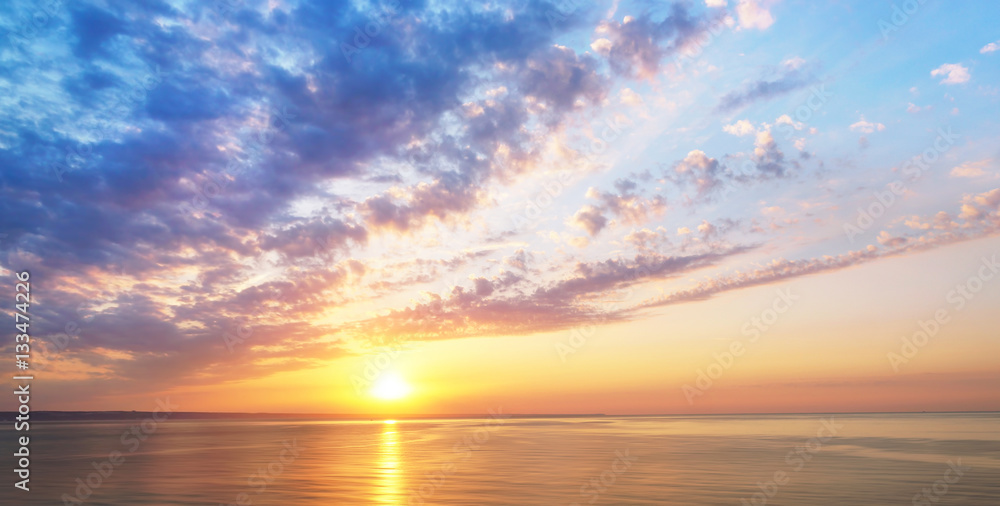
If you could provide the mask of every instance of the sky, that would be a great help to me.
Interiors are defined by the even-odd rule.
[[[14,272],[31,272],[33,410],[152,410],[166,396],[183,411],[410,414],[597,413],[610,414],[1000,410],[996,307],[1000,307],[1000,29],[1000,5],[988,2],[721,0],[678,2],[490,2],[160,1],[10,3],[0,12],[0,272],[13,292]],[[15,340],[3,339],[8,358]]]

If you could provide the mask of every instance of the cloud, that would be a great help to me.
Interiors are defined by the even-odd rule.
[[[607,224],[608,219],[604,217],[601,210],[593,206],[586,205],[575,213],[571,220],[572,224],[587,231],[593,237],[602,230]]]
[[[641,252],[647,253],[651,253],[670,243],[665,229],[659,226],[656,230],[652,230],[645,228],[634,230],[624,237],[623,241],[631,245]]]
[[[526,252],[523,248],[515,251],[513,255],[504,258],[503,263],[516,269],[524,271],[528,270],[528,264],[534,259],[534,255],[529,252]]]
[[[775,259],[747,270],[718,275],[700,282],[691,288],[671,292],[643,301],[629,309],[626,313],[652,308],[703,300],[718,294],[751,287],[777,283],[804,276],[833,272],[871,262],[879,259],[932,249],[956,243],[1000,234],[1000,187],[978,194],[964,196],[958,218],[966,222],[957,224],[944,210],[927,219],[913,217],[905,220],[905,226],[918,232],[913,236],[898,232],[894,234],[884,230],[875,238],[884,249],[871,245],[862,249],[840,254],[800,260]]]
[[[995,222],[1000,216],[1000,187],[989,191],[978,194],[970,198],[966,198],[966,205],[970,205],[977,206],[983,215],[991,216]]]
[[[1000,42],[991,42],[979,50],[980,54],[985,54],[993,52],[1000,50]]]
[[[619,75],[649,79],[659,72],[661,59],[676,52],[705,32],[709,24],[708,19],[693,16],[684,3],[675,3],[671,5],[669,14],[659,22],[654,21],[648,12],[637,17],[627,16],[620,22],[609,20],[602,21],[595,31],[596,38],[591,45],[592,49],[606,58],[612,70]]]
[[[842,269],[878,258],[876,251],[866,249],[848,253],[834,257],[826,257],[817,259],[795,260],[777,259],[744,272],[738,271],[732,274],[718,276],[698,283],[692,288],[676,291],[644,301],[637,305],[636,309],[645,309],[695,301],[705,300],[714,295],[734,290],[775,283],[797,277]]]
[[[740,0],[736,7],[736,12],[738,17],[739,23],[742,28],[751,29],[766,30],[774,23],[774,19],[768,9],[762,6],[755,0]]]
[[[786,60],[783,64],[767,72],[759,79],[746,83],[739,89],[728,93],[721,98],[715,110],[725,113],[744,107],[760,100],[769,100],[801,88],[813,83],[815,79],[808,70],[807,66],[803,66],[798,60]]]
[[[475,173],[462,174],[453,172],[442,174],[440,178],[430,183],[420,183],[403,192],[408,195],[398,198],[390,193],[370,197],[359,205],[358,209],[365,218],[366,225],[375,229],[388,229],[400,232],[406,232],[423,226],[429,219],[434,218],[441,221],[447,221],[449,217],[470,211],[478,205],[483,197],[475,182]]]
[[[663,280],[711,266],[728,257],[743,254],[752,248],[735,247],[724,250],[680,256],[670,256],[652,253],[638,255],[630,259],[619,258],[593,262],[578,262],[570,273],[557,281],[530,286],[526,278],[509,273],[489,278],[480,277],[472,280],[474,288],[456,287],[445,295],[427,294],[429,300],[351,325],[349,331],[377,341],[383,336],[404,340],[433,340],[480,336],[525,335],[564,329],[583,324],[601,324],[626,320],[628,316],[623,305],[603,306],[595,303],[603,296],[611,296],[616,290],[628,290],[633,286],[651,281]]]
[[[950,171],[949,176],[956,178],[979,178],[987,175],[987,171],[982,170],[993,162],[991,158],[974,162],[967,162],[955,167]]]
[[[72,30],[77,40],[73,49],[76,56],[83,58],[91,58],[97,55],[108,57],[113,57],[110,49],[104,45],[118,35],[127,33],[127,24],[114,13],[97,7],[84,5],[71,9],[71,22]]]
[[[690,205],[706,202],[719,195],[725,195],[736,189],[738,185],[746,185],[785,177],[801,167],[799,161],[787,159],[775,140],[769,128],[766,124],[763,129],[755,132],[754,139],[754,150],[750,153],[742,153],[728,154],[717,159],[709,156],[702,150],[692,150],[682,159],[672,165],[660,164],[664,171],[664,178],[672,181],[681,187],[690,186],[696,191],[694,196],[685,195],[685,203]],[[804,143],[796,141],[796,146],[804,148]],[[738,122],[731,127],[738,130],[740,126]]]
[[[970,80],[971,76],[968,68],[963,66],[960,64],[944,64],[930,72],[931,77],[943,76],[947,76],[939,82],[941,84],[960,84],[968,82]]]
[[[533,98],[547,105],[553,113],[560,113],[578,108],[580,103],[593,105],[602,102],[606,96],[609,85],[608,79],[597,72],[597,60],[588,55],[577,55],[572,49],[557,46],[538,52],[517,68],[515,79],[517,89],[527,97]]]
[[[430,224],[466,225],[475,211],[495,205],[490,188],[510,183],[538,162],[551,133],[561,131],[567,113],[603,104],[612,85],[598,58],[555,45],[554,40],[587,18],[577,15],[553,28],[545,14],[555,7],[533,0],[500,10],[409,4],[400,7],[372,43],[346,59],[341,46],[353,43],[354,28],[371,22],[370,9],[348,3],[305,0],[259,12],[255,5],[239,4],[223,23],[202,4],[131,3],[72,6],[64,20],[67,29],[50,31],[45,66],[33,66],[18,57],[0,60],[0,73],[20,76],[12,93],[26,97],[5,110],[0,167],[18,167],[19,177],[0,171],[0,264],[23,265],[42,272],[59,287],[47,293],[48,323],[39,325],[40,335],[55,335],[73,316],[73,307],[86,297],[110,297],[113,302],[63,356],[83,369],[118,381],[122,389],[172,386],[185,376],[251,378],[346,355],[345,347],[316,316],[357,298],[376,297],[387,287],[426,282],[448,267],[413,264],[396,274],[378,273],[351,257],[382,234],[407,234]],[[254,322],[253,342],[230,355],[222,336],[243,321]],[[688,33],[677,18],[658,39],[665,44]],[[453,120],[472,108],[480,111],[455,129]],[[529,256],[514,254],[507,266],[523,265]]]
[[[708,238],[715,236],[718,232],[718,228],[707,220],[703,220],[701,224],[696,229],[701,233],[703,237]]]
[[[667,205],[665,198],[661,195],[654,195],[650,197],[644,197],[637,181],[630,178],[619,178],[614,184],[616,192],[601,191],[596,188],[590,188],[586,194],[588,198],[597,199],[601,204],[602,209],[606,210],[625,223],[632,225],[639,225],[655,217],[661,216],[665,213]]]
[[[753,157],[757,169],[763,176],[781,177],[785,176],[788,170],[783,152],[778,147],[770,131],[770,130],[759,131],[755,139],[755,148],[753,153]]]
[[[906,244],[907,240],[905,237],[896,236],[892,236],[888,231],[882,230],[876,238],[877,241],[884,246],[895,248]]]
[[[732,124],[723,126],[723,130],[727,133],[737,136],[741,136],[750,135],[756,133],[756,129],[753,124],[746,120],[740,120]]]
[[[0,72],[12,79],[0,134],[0,265],[37,271],[50,287],[32,322],[41,342],[63,332],[68,321],[86,325],[66,350],[53,355],[53,386],[78,393],[80,384],[111,397],[193,384],[247,380],[298,368],[318,367],[349,354],[370,337],[389,336],[441,339],[475,335],[519,335],[636,317],[606,303],[648,282],[680,278],[726,262],[752,248],[729,240],[735,221],[690,212],[689,228],[657,224],[675,205],[671,191],[691,191],[702,205],[729,183],[754,183],[792,174],[799,162],[786,158],[767,125],[740,120],[722,128],[752,152],[725,154],[688,148],[658,176],[633,175],[587,192],[585,202],[572,202],[566,224],[586,232],[552,231],[561,241],[593,248],[547,253],[530,239],[536,231],[496,230],[516,184],[533,184],[560,169],[578,170],[565,156],[581,122],[621,103],[633,111],[659,104],[659,87],[628,88],[621,79],[657,77],[665,59],[693,46],[725,11],[678,6],[600,24],[588,53],[557,44],[589,33],[595,12],[580,12],[552,26],[548,16],[557,6],[536,0],[502,6],[404,2],[369,43],[346,59],[344,50],[373,16],[367,3],[306,1],[237,4],[225,20],[199,2],[73,4],[35,44],[43,65],[30,64],[15,50],[0,60]],[[906,219],[908,232],[888,227],[880,243],[900,251],[985,232],[998,221],[996,191],[969,194],[951,214]],[[718,104],[725,111],[772,99],[814,80],[804,59],[793,57],[746,80]],[[734,4],[744,29],[765,29],[774,23],[765,1]],[[420,290],[432,294],[420,302],[365,317],[364,309],[392,303]],[[246,342],[229,351],[224,338],[250,328]],[[550,179],[542,186],[547,195],[570,195],[569,182],[554,191]],[[776,122],[802,131],[807,127],[785,115]],[[976,167],[953,168],[955,177],[971,177]],[[83,302],[93,306],[85,322],[75,310]]]
[[[587,231],[591,236],[595,235],[609,223],[604,213],[612,215],[622,223],[630,225],[640,225],[655,217],[661,216],[666,212],[667,206],[665,198],[659,194],[651,197],[644,197],[639,189],[639,184],[634,178],[620,178],[614,182],[616,192],[602,191],[595,187],[589,188],[585,197],[598,201],[598,206],[585,205],[571,218],[570,223]]]
[[[328,252],[347,251],[350,242],[359,245],[363,245],[367,242],[368,234],[367,230],[357,224],[347,222],[334,218],[316,218],[306,222],[298,222],[289,228],[263,234],[260,241],[260,249],[267,251],[275,250],[293,258],[309,257]]]
[[[793,69],[797,69],[806,65],[807,61],[800,57],[797,56],[786,59],[781,64],[787,68]]]
[[[853,131],[869,134],[878,131],[884,131],[886,127],[881,123],[876,123],[868,122],[862,114],[858,122],[850,125],[850,129]]]
[[[693,150],[688,153],[685,158],[676,163],[673,168],[676,175],[696,188],[698,195],[704,196],[722,185],[722,174],[723,168],[718,160],[710,157],[700,150]]]
[[[623,104],[633,106],[640,106],[644,104],[642,97],[636,92],[629,88],[623,88],[620,93],[620,102]]]
[[[786,114],[779,117],[775,120],[776,125],[787,125],[797,130],[801,130],[805,127],[804,123],[795,121],[788,115]]]

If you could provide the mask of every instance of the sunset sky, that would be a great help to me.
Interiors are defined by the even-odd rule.
[[[1000,245],[1000,5],[994,2],[902,2],[909,14],[885,1],[712,0],[684,2],[364,2],[214,0],[210,1],[64,2],[47,9],[19,0],[0,19],[0,269],[13,305],[14,271],[32,272],[33,410],[149,410],[165,395],[183,411],[354,413],[685,413],[1000,410],[1000,275],[994,273]],[[903,344],[938,314],[946,321],[922,347]],[[9,361],[14,343],[10,327],[2,343]],[[0,409],[14,409],[13,397],[4,395]]]

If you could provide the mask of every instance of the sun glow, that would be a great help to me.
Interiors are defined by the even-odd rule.
[[[374,397],[385,400],[395,400],[400,399],[408,395],[413,390],[409,385],[398,373],[388,371],[381,374],[372,388],[371,393]]]

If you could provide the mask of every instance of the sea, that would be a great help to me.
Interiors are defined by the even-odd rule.
[[[31,423],[29,492],[16,488],[16,436],[11,423],[0,429],[6,479],[0,492],[0,504],[7,505],[435,505],[951,505],[1000,505],[1000,413],[528,417],[510,417],[500,409],[477,418],[448,419],[282,420],[134,420]]]

